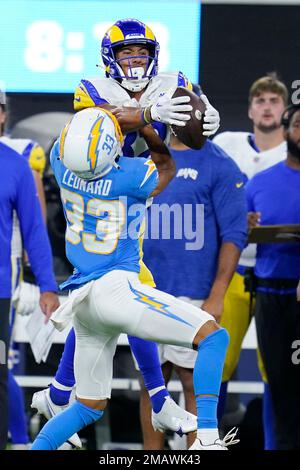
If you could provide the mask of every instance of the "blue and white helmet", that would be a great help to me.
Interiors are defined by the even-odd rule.
[[[117,22],[111,26],[105,34],[101,46],[101,53],[103,62],[105,66],[106,76],[118,80],[123,87],[131,91],[140,91],[145,88],[151,78],[158,74],[158,63],[159,45],[151,29],[143,23],[135,19],[124,19]],[[145,45],[149,52],[148,63],[145,71],[142,67],[135,67],[129,66],[128,75],[125,74],[120,64],[115,55],[117,49],[123,46],[137,44]],[[130,65],[130,60],[138,56],[126,57]]]
[[[115,161],[122,152],[122,147],[124,139],[117,119],[108,111],[101,108],[87,108],[74,115],[61,132],[59,142],[60,158],[65,166],[80,178],[87,179],[93,179],[102,177],[110,171],[113,166],[117,166]]]

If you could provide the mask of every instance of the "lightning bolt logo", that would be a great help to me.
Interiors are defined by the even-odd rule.
[[[184,320],[166,309],[170,307],[170,305],[163,303],[159,302],[153,297],[148,296],[144,293],[137,290],[131,285],[129,281],[128,282],[131,291],[136,295],[135,300],[146,305],[152,310],[163,315],[185,324],[192,327],[194,326]]]
[[[141,188],[147,180],[156,169],[156,167],[154,163],[151,159],[149,159],[143,164],[149,167],[148,168],[145,176],[140,186]]]
[[[101,136],[103,132],[102,129],[102,124],[104,119],[103,115],[96,120],[91,129],[88,137],[89,143],[87,155],[87,159],[90,165],[90,169],[94,172],[95,168],[96,168],[98,159],[99,151],[98,147]]]
[[[64,153],[64,146],[67,133],[68,133],[69,127],[73,118],[71,118],[67,124],[65,126],[61,133],[60,138],[59,151],[60,157],[63,161]]]

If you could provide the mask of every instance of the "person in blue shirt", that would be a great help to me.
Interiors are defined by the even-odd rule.
[[[0,358],[0,449],[5,448],[7,437],[7,411],[8,407],[7,396],[7,355],[9,344],[9,314],[12,292],[11,246],[13,219],[13,212],[16,211],[20,224],[22,239],[41,293],[40,298],[40,306],[47,319],[59,304],[56,293],[57,287],[53,272],[51,249],[37,196],[37,192],[31,170],[26,159],[0,141],[0,162],[2,170],[0,177],[0,308],[1,312],[0,319],[0,331],[1,351],[5,350],[5,356]]]
[[[223,365],[228,343],[228,333],[217,324],[212,315],[163,292],[143,284],[139,280],[139,231],[149,200],[161,192],[175,175],[175,164],[166,146],[151,126],[146,126],[142,132],[150,151],[152,160],[132,159],[120,156],[123,137],[117,120],[110,112],[99,108],[91,108],[78,112],[66,126],[51,153],[51,164],[61,190],[63,206],[67,224],[66,235],[66,252],[75,269],[74,273],[61,287],[74,289],[67,302],[54,313],[51,319],[58,329],[62,329],[73,319],[76,336],[75,362],[76,392],[77,401],[67,409],[50,419],[32,445],[32,450],[55,450],[73,434],[102,416],[111,392],[113,358],[120,332],[151,340],[193,348],[198,350],[194,373],[194,383],[198,415],[197,438],[191,449],[226,450],[228,444],[235,444],[235,432],[229,434],[223,441],[219,440],[216,412]]]
[[[246,200],[242,174],[235,163],[220,147],[208,140],[201,150],[191,150],[174,137],[171,140],[170,150],[176,164],[176,175],[169,185],[156,199],[149,212],[147,236],[144,242],[144,259],[153,274],[157,288],[210,312],[216,320],[220,321],[225,293],[233,275],[241,252],[246,242],[247,222]],[[196,357],[195,351],[171,345],[160,345],[160,351],[163,368],[167,382],[174,367],[183,386],[186,409],[193,414],[197,411],[193,389],[193,373]],[[144,424],[146,448],[163,449],[164,436],[153,431],[150,422],[150,408],[146,390],[142,389],[141,402],[142,418],[148,425]],[[174,211],[170,221],[170,230],[166,237],[163,232],[163,221],[167,219],[171,207]],[[195,437],[192,433],[187,436],[187,442],[190,446]],[[162,219],[157,216],[160,211]]]
[[[258,245],[255,269],[257,280],[255,317],[256,321],[258,343],[266,369],[274,409],[275,427],[275,437],[278,450],[285,450],[300,449],[300,378],[298,361],[293,360],[293,343],[300,338],[300,304],[297,300],[296,290],[300,276],[300,243],[267,243]],[[287,159],[256,175],[248,183],[246,187],[248,203],[250,225],[300,224],[300,105],[292,105],[284,112],[282,121],[285,131],[285,136],[287,143]]]

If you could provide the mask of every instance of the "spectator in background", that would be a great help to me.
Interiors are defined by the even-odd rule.
[[[238,260],[246,241],[246,203],[242,175],[236,164],[214,143],[207,141],[201,150],[191,150],[173,136],[170,149],[176,165],[176,175],[169,185],[155,200],[155,205],[150,209],[148,235],[144,242],[144,257],[153,274],[158,289],[162,290],[211,313],[219,322],[223,309],[223,303],[226,290],[235,271]],[[170,345],[159,345],[163,371],[167,382],[170,378],[173,369],[175,369],[183,386],[186,410],[195,414],[196,406],[193,385],[193,372],[197,353],[186,348]],[[151,412],[150,403],[146,389],[142,385],[141,400],[141,417],[145,449],[164,449],[164,435],[153,431],[150,420]],[[179,220],[171,216],[170,239],[163,239],[160,227],[155,225],[153,211],[157,205],[170,209],[177,207],[184,218]],[[187,438],[189,448],[195,438],[191,432]],[[184,235],[179,239],[176,235],[179,227]],[[199,217],[200,205],[203,205],[203,219]],[[196,236],[194,240],[189,239],[188,231]],[[188,206],[192,210],[189,214],[185,211]]]
[[[40,300],[40,305],[47,319],[59,304],[56,292],[57,287],[52,268],[51,250],[40,207],[36,194],[37,190],[28,163],[25,158],[10,147],[8,139],[1,137],[0,142],[0,160],[2,171],[0,175],[0,312],[0,338],[5,354],[0,363],[0,449],[4,449],[7,441],[8,415],[7,376],[7,359],[9,346],[10,330],[9,324],[10,302],[12,294],[12,280],[11,247],[13,227],[13,214],[15,210],[20,223],[21,235],[31,263],[32,268],[41,291]],[[0,103],[0,128],[2,134],[6,117],[6,111],[4,95],[0,94],[2,99]]]
[[[259,78],[252,85],[249,92],[249,102],[248,115],[253,123],[253,133],[245,132],[225,132],[217,135],[213,141],[232,157],[242,171],[245,181],[252,178],[255,174],[285,159],[286,155],[286,144],[281,123],[281,117],[288,100],[288,92],[286,86],[275,76],[271,75]],[[249,289],[245,290],[245,279],[252,279],[253,267],[255,263],[255,245],[251,244],[243,251],[237,268],[225,297],[224,308],[221,323],[230,333],[230,342],[226,357],[224,368],[218,414],[220,419],[224,411],[227,392],[227,385],[237,365],[243,340],[250,324],[254,305],[250,296]],[[259,354],[259,367],[264,383],[263,417],[265,444],[265,449],[271,450],[276,448],[273,429],[272,407],[267,379],[267,377]]]
[[[9,425],[9,430],[12,450],[23,450],[28,448],[29,438],[27,426],[27,418],[24,403],[23,391],[14,378],[13,371],[14,367],[18,364],[19,352],[18,346],[14,341],[14,326],[16,315],[16,309],[12,301],[10,312],[10,344],[8,364]],[[27,255],[22,248],[22,241],[19,224],[17,217],[14,214],[13,223],[13,234],[11,248],[12,284],[12,292],[20,292],[17,303],[18,307],[18,313],[23,314],[27,314],[34,310],[33,299],[36,298],[37,304],[39,298],[38,289],[33,285],[23,282],[24,275],[23,270],[23,265],[28,266],[28,259]],[[45,197],[42,178],[46,162],[46,157],[44,151],[40,145],[34,141],[27,139],[12,139],[4,135],[7,119],[8,110],[7,103],[0,105],[1,126],[0,131],[0,141],[16,151],[27,159],[32,170],[45,223],[46,223],[46,208]]]
[[[278,450],[300,450],[300,366],[292,361],[293,347],[294,340],[300,340],[300,304],[297,300],[296,290],[300,276],[300,243],[258,244],[257,251],[255,273],[257,277],[257,285],[255,314],[257,330],[258,343],[267,374],[274,411],[275,423],[275,436]],[[260,225],[291,224],[300,224],[300,105],[291,105],[286,111],[283,118],[284,132],[287,143],[287,159],[256,175],[247,185],[247,191],[248,207],[252,223],[260,221]]]

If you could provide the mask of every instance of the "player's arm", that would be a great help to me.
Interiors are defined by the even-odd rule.
[[[150,151],[151,159],[154,163],[156,167],[158,172],[159,180],[157,185],[150,195],[151,198],[157,195],[162,192],[176,174],[176,166],[174,161],[168,148],[155,131],[152,126],[149,125],[140,130],[140,134],[145,140],[147,144]]]
[[[247,234],[247,225],[246,221],[247,217],[246,198],[244,188],[242,182],[242,175],[238,168],[230,158],[219,161],[218,168],[214,169],[215,178],[212,191],[212,201],[217,220],[221,245],[218,258],[218,266],[216,275],[209,296],[201,307],[212,314],[218,322],[222,316],[224,297],[236,268],[241,252],[245,245]]]
[[[45,195],[44,189],[41,177],[39,172],[35,170],[32,170],[32,172],[34,179],[37,191],[39,201],[41,208],[43,219],[46,226],[47,217],[47,213]],[[24,251],[23,256],[23,263],[28,265],[29,261],[28,256],[26,251]]]
[[[77,111],[90,107],[100,107],[109,110],[115,115],[119,122],[123,133],[135,131],[155,121],[170,125],[172,124],[180,126],[184,126],[186,121],[190,119],[190,115],[185,113],[189,112],[193,109],[188,103],[191,97],[183,96],[172,98],[176,87],[172,88],[167,92],[163,93],[149,106],[144,108],[136,107],[115,106],[111,104],[105,99],[101,97],[95,87],[88,80],[82,80],[78,87],[76,88],[74,98],[74,109]],[[161,84],[158,82],[157,87]]]
[[[36,194],[36,189],[30,168],[25,166],[20,171],[17,192],[16,196],[15,207],[20,224],[21,232],[25,247],[29,257],[30,263],[40,289],[41,294],[40,299],[40,305],[47,319],[59,304],[58,298],[56,294],[57,288],[53,270],[51,248],[45,225],[43,220],[39,203]]]

